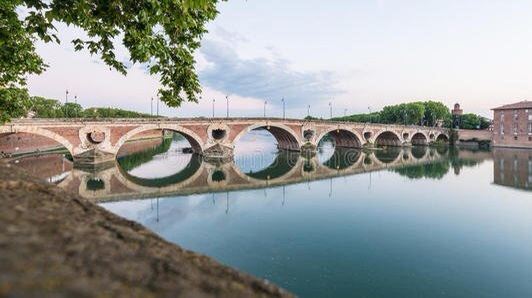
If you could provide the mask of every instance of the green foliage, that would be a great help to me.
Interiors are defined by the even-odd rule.
[[[490,120],[484,117],[470,113],[461,116],[461,124],[460,128],[465,129],[488,129],[491,123]]]
[[[184,101],[197,102],[200,89],[199,81],[195,71],[193,53],[200,45],[200,39],[206,32],[206,23],[215,18],[218,13],[216,6],[219,0],[121,0],[105,1],[83,0],[2,0],[0,4],[0,88],[24,87],[26,74],[40,74],[47,67],[35,51],[34,42],[39,39],[45,42],[59,42],[54,24],[63,23],[76,26],[84,31],[83,38],[74,38],[72,42],[76,51],[87,50],[93,55],[97,55],[110,67],[126,75],[127,68],[117,55],[115,48],[115,43],[121,43],[129,52],[129,61],[145,64],[151,75],[159,77],[162,86],[159,92],[162,101],[171,107],[177,107]],[[16,115],[5,114],[9,110],[7,105],[2,105],[3,118]],[[24,10],[24,16],[18,13]]]
[[[427,126],[436,126],[437,121],[443,121],[445,127],[449,127],[451,122],[451,114],[449,110],[443,103],[434,101],[428,101],[423,103],[425,107],[425,112],[424,121]]]
[[[89,118],[154,118],[157,116],[152,116],[147,114],[115,108],[89,108],[84,111],[84,117]]]
[[[168,152],[170,148],[173,138],[164,138],[160,144],[156,146],[140,152],[135,153],[118,158],[118,163],[120,164],[121,168],[128,172],[145,163],[152,160],[154,156],[164,153]]]
[[[0,124],[8,121],[12,118],[17,118],[26,116],[31,102],[27,90],[25,89],[13,88],[10,87],[6,88],[0,88]]]
[[[380,123],[391,124],[418,125],[435,126],[439,121],[450,124],[451,119],[451,115],[448,108],[443,103],[432,101],[428,101],[424,102],[419,102],[403,103],[396,105],[385,106],[380,112],[367,113],[363,114],[357,114],[338,118],[334,118],[334,120],[344,121]]]
[[[43,118],[60,118],[64,117],[63,108],[60,102],[56,100],[44,98],[44,97],[35,96],[31,98],[32,104],[31,109],[35,114],[36,117]]]
[[[25,3],[21,0],[2,0],[0,3],[0,89],[9,88],[14,88],[18,86],[24,86],[26,82],[25,77],[28,74],[40,74],[46,66],[41,58],[35,52],[33,32],[29,28],[29,21],[20,20],[16,10],[18,6]],[[15,93],[11,93],[10,98],[14,98]],[[7,110],[6,106],[2,105],[4,112]],[[5,103],[8,104],[17,105],[17,103]],[[15,114],[11,116],[17,117]]]
[[[80,104],[70,102],[63,104],[62,109],[63,117],[68,118],[79,118],[84,117],[84,111]]]
[[[80,104],[71,102],[63,104],[57,100],[37,96],[29,97],[22,101],[18,98],[24,98],[24,95],[28,96],[26,91],[21,89],[15,89],[20,91],[18,95],[13,96],[17,98],[9,98],[3,95],[0,99],[0,106],[17,104],[18,109],[18,113],[10,113],[17,117],[25,116],[30,111],[34,113],[34,117],[39,118],[148,118],[154,116],[147,114],[124,110],[116,108],[90,108],[84,110]],[[1,103],[4,98],[8,99],[6,103]],[[3,91],[7,89],[0,89],[0,95]]]

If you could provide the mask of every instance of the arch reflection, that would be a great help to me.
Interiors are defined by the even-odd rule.
[[[274,160],[270,165],[263,169],[255,172],[251,171],[246,172],[245,174],[250,177],[255,179],[262,180],[276,179],[285,175],[291,171],[298,161],[301,155],[297,152],[285,151],[279,151]]]

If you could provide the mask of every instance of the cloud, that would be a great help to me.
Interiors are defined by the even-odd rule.
[[[325,71],[319,72],[297,71],[290,68],[287,60],[281,58],[278,54],[272,53],[274,57],[270,59],[266,58],[260,58],[244,59],[240,57],[231,43],[209,40],[203,40],[201,54],[208,64],[199,71],[200,81],[205,85],[229,94],[235,94],[239,96],[280,101],[284,97],[287,101],[287,105],[294,107],[327,100],[344,92],[335,85],[337,81],[334,73]]]

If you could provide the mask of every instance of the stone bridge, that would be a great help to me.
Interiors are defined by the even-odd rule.
[[[157,119],[31,119],[14,120],[0,127],[0,135],[22,132],[35,134],[50,138],[63,145],[73,156],[75,163],[92,165],[114,161],[119,150],[123,144],[137,134],[151,130],[166,130],[180,133],[188,140],[194,152],[209,158],[231,158],[235,145],[240,138],[251,130],[260,129],[268,130],[276,139],[280,150],[299,151],[306,148],[315,149],[321,139],[328,135],[333,138],[337,147],[358,148],[373,146],[396,146],[427,145],[436,141],[447,142],[449,138],[446,129],[427,127],[327,121],[309,121],[298,119],[260,118],[161,118]]]
[[[280,153],[271,165],[257,172],[251,173],[245,173],[233,162],[215,165],[204,161],[200,158],[191,159],[186,167],[171,176],[156,178],[145,178],[137,177],[127,173],[117,164],[108,168],[95,171],[86,171],[78,169],[73,169],[60,173],[49,179],[68,191],[77,193],[86,198],[100,202],[139,198],[148,198],[216,192],[225,192],[246,189],[252,189],[273,187],[344,176],[396,168],[400,167],[420,165],[444,160],[447,155],[447,148],[417,147],[370,151],[356,150],[337,151],[328,161],[320,162],[316,156],[308,159],[302,157],[297,153]]]

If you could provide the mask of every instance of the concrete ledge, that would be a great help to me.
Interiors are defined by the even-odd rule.
[[[28,176],[19,169],[0,162],[0,201],[2,205],[0,212],[0,296],[36,296],[40,297],[55,296],[70,296],[91,297],[95,296],[142,297],[165,296],[178,297],[290,297],[290,294],[265,281],[252,277],[220,264],[210,258],[185,250],[164,240],[137,223],[123,219],[86,200]]]

